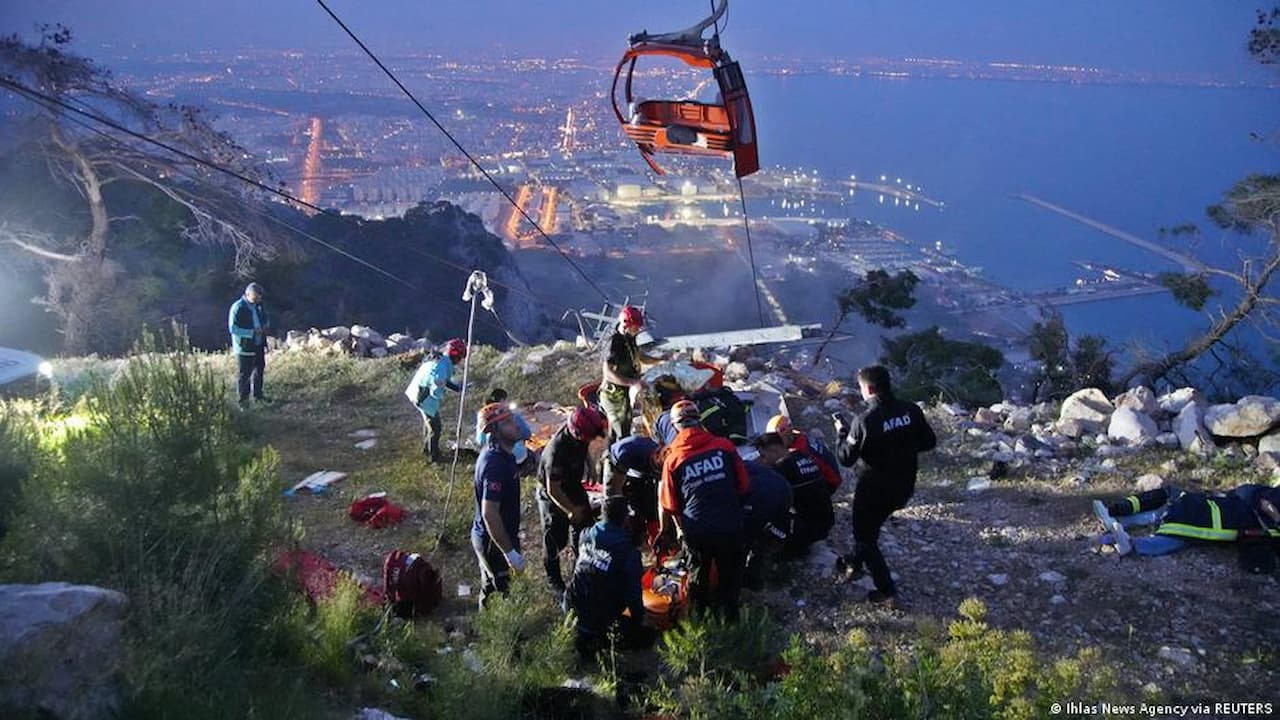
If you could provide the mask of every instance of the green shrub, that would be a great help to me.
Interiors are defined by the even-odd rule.
[[[0,539],[4,539],[10,522],[18,513],[22,504],[23,488],[34,469],[38,444],[34,421],[31,415],[31,405],[14,402],[0,402]]]
[[[126,717],[250,717],[266,708],[312,708],[296,681],[274,668],[283,658],[266,657],[274,617],[289,606],[282,588],[268,573],[268,550],[290,536],[280,503],[278,457],[271,449],[250,454],[236,433],[224,385],[179,336],[172,350],[162,350],[154,342],[124,363],[111,380],[95,376],[83,401],[68,413],[39,419],[40,440],[25,489],[27,511],[15,518],[3,544],[4,574],[13,580],[65,580],[116,588],[129,596],[124,667]]]

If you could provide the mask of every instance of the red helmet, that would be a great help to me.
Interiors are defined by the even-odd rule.
[[[701,422],[701,414],[699,408],[693,401],[686,399],[682,399],[673,404],[670,409],[670,416],[673,423],[677,428],[684,428]]]
[[[446,354],[453,360],[459,360],[465,358],[467,354],[467,346],[465,342],[457,337],[447,342],[445,348]]]
[[[639,308],[627,305],[622,308],[619,318],[619,324],[625,328],[639,328],[644,326],[644,318],[643,311]]]
[[[588,442],[594,438],[604,436],[607,428],[607,421],[603,413],[594,408],[580,406],[575,409],[569,419],[568,426],[571,435],[579,440]]]

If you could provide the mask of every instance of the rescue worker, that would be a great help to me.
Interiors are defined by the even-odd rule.
[[[898,400],[893,396],[888,370],[879,364],[859,369],[857,376],[860,389],[869,406],[846,428],[842,419],[838,419],[836,429],[840,442],[837,452],[839,461],[843,466],[852,466],[860,460],[864,463],[854,495],[852,510],[854,552],[843,559],[843,564],[856,577],[864,567],[874,579],[875,589],[868,593],[867,601],[893,605],[896,590],[890,571],[878,546],[881,525],[897,510],[905,506],[914,492],[918,465],[917,454],[936,447],[936,436],[919,407],[913,403]]]
[[[661,538],[670,538],[674,531],[682,538],[691,562],[689,596],[693,610],[711,610],[720,612],[730,621],[736,621],[739,613],[739,601],[745,557],[742,497],[748,493],[750,486],[745,465],[730,441],[712,434],[701,427],[699,410],[693,401],[681,400],[670,409],[678,434],[666,452],[659,489]],[[718,587],[713,591],[710,586],[710,576],[713,563],[718,573]]]
[[[264,294],[262,287],[254,281],[247,285],[242,296],[229,307],[228,325],[232,346],[238,361],[238,401],[243,408],[248,403],[250,396],[260,402],[270,402],[264,393],[265,355],[268,335],[271,329],[269,316],[263,304]]]
[[[768,431],[754,441],[762,462],[783,476],[789,484],[792,496],[791,510],[792,524],[784,550],[784,557],[794,558],[804,555],[813,543],[827,538],[834,523],[832,496],[835,488],[828,482],[812,452],[788,448],[780,434]]]
[[[531,429],[521,413],[512,404],[507,406],[512,410],[513,419],[522,431],[513,449],[513,454],[522,475],[528,475],[536,464],[536,453],[531,453],[528,449],[526,443],[531,437],[532,433]],[[475,443],[476,448],[483,449],[488,441],[488,433],[484,431],[482,416],[477,412]],[[486,399],[486,404],[495,403],[507,404],[508,392],[501,388],[495,388]]]
[[[792,490],[789,481],[767,464],[759,460],[744,460],[749,479],[750,491],[743,499],[744,530],[747,549],[743,585],[749,589],[758,590],[762,588],[776,557],[787,544],[792,525]]]
[[[659,445],[650,438],[632,435],[613,443],[608,452],[613,474],[609,483],[609,493],[620,494],[627,499],[640,527],[645,527],[658,520],[657,486],[662,467]]]
[[[591,658],[608,645],[610,631],[620,631],[624,645],[633,647],[653,638],[642,625],[645,614],[641,585],[643,573],[640,551],[624,527],[629,510],[627,500],[620,496],[608,496],[604,502],[602,519],[582,533],[574,570],[564,597],[564,609],[575,611],[575,647],[584,659]]]
[[[1114,545],[1121,556],[1134,552],[1149,556],[1170,554],[1188,546],[1194,541],[1238,543],[1241,564],[1250,572],[1268,572],[1276,566],[1273,550],[1280,551],[1280,487],[1246,484],[1224,492],[1187,492],[1163,488],[1127,497],[1119,502],[1108,505],[1099,500],[1093,502],[1094,512],[1108,534],[1102,539]],[[1126,528],[1154,524],[1153,536],[1130,538]]]
[[[537,497],[541,525],[547,583],[555,593],[562,594],[565,589],[559,554],[567,545],[575,552],[580,534],[593,523],[594,515],[583,482],[592,478],[588,453],[590,442],[606,433],[606,420],[601,412],[593,408],[579,406],[549,440],[542,452],[538,471],[540,480]]]
[[[842,483],[837,457],[819,439],[795,428],[787,416],[780,414],[771,417],[766,426],[766,433],[777,433],[783,440],[787,448],[802,453],[810,458],[816,463],[833,492],[839,488]]]
[[[643,312],[637,307],[627,305],[621,309],[617,329],[610,338],[608,351],[602,362],[603,380],[599,390],[599,403],[609,422],[609,445],[630,435],[635,401],[643,384],[642,377],[643,365],[660,362],[660,358],[650,356],[640,351],[636,342],[636,337],[644,326]]]
[[[506,594],[509,585],[509,570],[522,571],[525,565],[520,549],[520,483],[512,450],[520,430],[513,420],[510,410],[503,404],[493,403],[484,406],[480,411],[485,431],[489,433],[489,442],[480,454],[475,466],[475,493],[476,507],[471,532],[471,543],[479,564],[481,579],[479,602],[482,609],[494,592]]]
[[[440,441],[442,429],[439,413],[445,389],[461,392],[461,387],[452,381],[452,376],[455,365],[467,356],[467,344],[459,338],[448,340],[441,354],[431,353],[425,356],[406,389],[405,394],[420,412],[423,418],[423,452],[433,464],[441,462]]]

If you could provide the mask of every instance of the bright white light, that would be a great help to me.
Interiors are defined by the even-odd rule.
[[[47,378],[52,378],[53,374],[53,367],[51,363],[47,361],[42,361],[38,366],[38,373]]]

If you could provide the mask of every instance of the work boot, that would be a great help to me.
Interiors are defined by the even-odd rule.
[[[866,599],[869,603],[889,608],[894,608],[896,603],[896,593],[888,593],[877,590],[872,590],[867,594]]]

